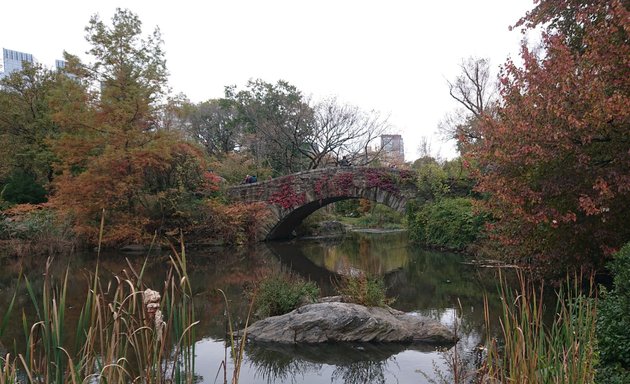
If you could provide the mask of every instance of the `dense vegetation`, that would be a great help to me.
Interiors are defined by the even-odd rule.
[[[478,181],[477,190],[487,196],[480,204],[493,218],[485,245],[488,251],[501,253],[515,261],[528,264],[548,272],[563,264],[571,268],[600,268],[630,237],[629,215],[630,205],[630,157],[628,135],[630,119],[630,69],[626,63],[630,53],[628,22],[630,7],[627,1],[557,1],[543,1],[518,24],[526,28],[545,27],[540,49],[535,50],[523,45],[521,53],[522,66],[509,60],[500,74],[500,88],[501,102],[494,115],[483,115],[478,123],[479,139],[468,143],[467,159],[475,166],[475,175]]]
[[[532,48],[523,43],[520,58],[523,65],[509,60],[500,71],[496,93],[490,79],[488,61],[471,59],[462,63],[462,74],[450,84],[451,95],[464,107],[457,116],[448,115],[441,128],[447,135],[458,140],[463,165],[471,177],[463,173],[454,178],[449,177],[450,164],[421,159],[418,163],[420,188],[425,188],[410,215],[410,229],[414,238],[424,245],[471,250],[486,258],[496,258],[528,268],[537,276],[563,281],[569,271],[575,272],[573,279],[579,281],[580,272],[601,270],[613,258],[610,270],[615,276],[614,289],[608,293],[604,288],[600,301],[583,293],[578,285],[566,290],[558,299],[557,317],[549,327],[542,318],[542,307],[536,290],[523,285],[516,295],[504,294],[503,344],[488,340],[487,371],[477,372],[499,382],[517,379],[529,382],[625,383],[629,381],[627,327],[628,319],[627,286],[629,265],[627,243],[630,239],[629,192],[630,146],[628,138],[630,123],[630,70],[626,62],[630,52],[629,30],[630,4],[626,1],[561,1],[539,1],[535,8],[519,21],[515,27],[543,29],[540,46]],[[472,181],[468,190],[453,190],[448,180]]]
[[[630,378],[630,335],[628,331],[630,324],[630,243],[627,243],[615,256],[610,266],[611,271],[614,275],[614,285],[611,291],[604,290],[599,301],[598,310],[597,326],[596,330],[598,343],[599,357],[596,380],[600,383],[626,383]]]
[[[474,209],[474,203],[477,196],[473,191],[474,183],[469,171],[464,165],[460,159],[440,163],[429,157],[425,157],[416,161],[413,165],[419,175],[417,183],[419,191],[418,197],[408,212],[408,217],[410,236],[412,240],[424,246],[454,250],[467,250],[480,236],[486,219],[486,215]]]
[[[207,243],[240,244],[257,240],[257,226],[265,219],[266,210],[260,205],[226,205],[220,193],[224,183],[238,184],[248,175],[257,175],[259,180],[303,170],[335,164],[341,156],[347,156],[356,166],[378,161],[378,153],[367,151],[370,146],[390,125],[375,112],[365,112],[353,106],[341,104],[334,99],[313,102],[294,86],[284,81],[273,84],[258,80],[250,80],[244,89],[228,85],[224,98],[193,104],[181,95],[174,97],[168,93],[166,61],[159,29],[143,37],[140,19],[130,11],[118,9],[109,25],[94,15],[86,28],[91,62],[83,62],[77,56],[66,54],[67,65],[63,71],[51,71],[39,65],[25,65],[24,70],[7,76],[0,84],[0,165],[1,202],[3,209],[16,204],[33,204],[3,212],[2,240],[13,242],[25,227],[37,227],[35,212],[46,210],[48,217],[62,227],[69,223],[74,240],[72,246],[97,244],[101,216],[105,211],[105,228],[102,245],[111,246],[149,242],[155,234],[168,235],[183,230],[190,244]]]
[[[630,73],[626,58],[630,56],[628,26],[629,4],[622,1],[567,1],[542,1],[516,25],[525,29],[543,27],[542,40],[535,49],[523,44],[520,57],[522,65],[510,60],[502,68],[496,90],[489,78],[489,68],[486,60],[470,60],[462,63],[462,74],[450,84],[451,95],[464,106],[457,119],[447,118],[441,127],[450,136],[458,140],[466,173],[453,175],[450,162],[440,164],[423,158],[415,164],[419,170],[419,187],[423,189],[411,227],[416,239],[424,244],[460,248],[475,240],[477,251],[482,255],[532,267],[542,274],[563,278],[566,269],[600,269],[629,238],[630,166],[628,131],[630,124]],[[449,180],[470,181],[468,191],[453,187]],[[469,202],[475,207],[472,212],[468,210]],[[449,199],[462,197],[471,200]],[[464,229],[457,233],[453,228]]]
[[[627,382],[630,357],[628,284],[630,225],[630,83],[629,2],[621,0],[542,0],[514,27],[543,30],[539,47],[522,46],[520,59],[506,62],[493,89],[487,61],[471,59],[462,63],[462,75],[449,84],[451,95],[464,106],[463,112],[442,122],[443,132],[458,140],[462,158],[440,162],[426,155],[409,166],[417,172],[418,197],[407,216],[412,238],[425,246],[471,251],[531,268],[537,277],[565,278],[567,270],[599,271],[613,258],[614,288],[603,293],[597,316],[597,352],[592,341],[593,303],[580,296],[560,300],[563,323],[550,330],[534,329],[540,322],[539,308],[519,295],[516,308],[506,307],[504,356],[491,349],[489,374],[498,380],[516,377],[569,377],[567,381],[591,382],[594,362],[599,356],[596,378],[602,382]],[[33,252],[36,244],[45,244],[47,253],[98,242],[108,246],[147,242],[156,234],[172,236],[183,231],[192,243],[240,244],[257,240],[257,229],[265,220],[265,205],[227,205],[220,194],[223,183],[239,183],[246,174],[256,174],[261,179],[334,164],[346,154],[355,165],[378,164],[378,153],[369,153],[368,146],[389,127],[385,118],[330,99],[313,103],[290,83],[250,80],[243,89],[228,85],[225,97],[196,104],[168,94],[167,71],[159,30],[143,38],[140,19],[128,10],[118,10],[108,26],[95,15],[86,28],[92,62],[87,63],[68,53],[66,71],[57,73],[34,64],[0,82],[0,127],[1,239],[24,252]],[[268,291],[283,293],[279,298],[261,295],[262,311],[268,314],[287,311],[315,290],[309,286],[287,286],[272,281]],[[384,303],[382,283],[366,279],[348,286],[364,303]],[[374,218],[380,224],[391,220],[365,201],[338,205],[340,213]],[[65,366],[47,360],[38,375],[56,377]],[[576,362],[587,362],[587,371],[569,364],[568,355],[557,355],[573,348],[579,355]],[[567,362],[564,367],[551,366],[553,360]],[[515,336],[513,329],[531,330]],[[107,230],[100,230],[103,216]],[[582,345],[574,336],[584,336]]]
[[[315,283],[297,278],[296,276],[275,275],[262,280],[253,294],[255,299],[256,315],[262,317],[275,316],[287,313],[306,303],[311,303],[316,302],[319,297],[319,289]]]

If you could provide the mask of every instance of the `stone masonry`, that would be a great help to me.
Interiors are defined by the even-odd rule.
[[[227,193],[232,202],[262,202],[267,205],[272,216],[261,237],[270,240],[291,238],[293,230],[308,216],[320,208],[331,203],[348,199],[363,198],[383,204],[402,213],[405,212],[407,201],[416,196],[415,173],[411,171],[386,168],[348,167],[337,167],[311,170],[260,182],[229,187]]]

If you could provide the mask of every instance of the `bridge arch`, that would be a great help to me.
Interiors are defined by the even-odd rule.
[[[363,198],[383,204],[401,213],[405,212],[408,200],[414,198],[417,192],[415,184],[415,174],[411,171],[386,168],[352,167],[336,167],[306,171],[261,182],[230,187],[226,192],[233,202],[263,202],[270,212],[268,223],[263,226],[261,237],[267,240],[277,240],[291,238],[294,229],[309,215],[324,206],[342,200]]]

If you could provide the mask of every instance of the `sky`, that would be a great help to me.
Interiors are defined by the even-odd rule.
[[[402,134],[405,145],[405,159],[411,162],[418,157],[418,147],[424,137],[429,141],[432,155],[448,159],[457,155],[453,142],[444,142],[436,131],[439,121],[458,106],[449,96],[447,82],[458,75],[460,61],[471,56],[488,58],[495,69],[509,57],[517,58],[523,36],[519,30],[509,31],[509,27],[534,6],[532,0],[441,0],[435,1],[401,0],[378,1],[366,0],[208,0],[200,1],[126,0],[33,0],[29,1],[6,1],[0,8],[0,47],[33,54],[40,63],[53,67],[55,59],[61,59],[64,50],[88,60],[84,29],[92,15],[97,14],[108,24],[116,8],[128,8],[139,16],[146,35],[159,26],[163,37],[171,88],[174,93],[184,93],[193,103],[221,97],[227,84],[243,88],[249,79],[261,79],[272,84],[281,79],[289,82],[315,101],[328,97],[388,116],[392,134]]]

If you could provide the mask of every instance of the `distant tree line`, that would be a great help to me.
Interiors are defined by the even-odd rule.
[[[95,243],[99,236],[100,219],[105,209],[108,229],[104,240],[111,245],[144,240],[155,232],[164,233],[197,222],[194,215],[219,215],[223,205],[207,201],[208,197],[217,196],[222,180],[239,183],[247,174],[258,175],[259,179],[336,164],[339,157],[348,156],[359,166],[378,160],[378,154],[371,149],[376,139],[390,127],[387,118],[374,111],[365,111],[332,98],[314,103],[294,86],[281,80],[274,84],[251,79],[243,89],[228,85],[223,98],[193,104],[183,95],[169,95],[165,56],[159,28],[143,36],[141,19],[129,10],[117,9],[109,24],[94,15],[85,28],[91,62],[84,62],[77,56],[65,52],[67,64],[63,71],[52,71],[37,64],[24,63],[24,69],[0,81],[0,202],[5,209],[15,204],[48,202],[47,206],[55,211],[59,220],[70,223],[73,233],[88,243]],[[244,236],[224,234],[223,238],[241,242]],[[15,236],[13,229],[0,232],[0,238]],[[229,220],[219,220],[214,224],[225,229]],[[232,212],[233,217],[241,217],[239,212]]]
[[[182,105],[179,128],[190,138],[202,144],[209,155],[220,161],[224,157],[236,154],[244,156],[255,164],[255,168],[266,171],[276,176],[325,166],[336,165],[343,155],[353,159],[353,164],[366,165],[378,159],[374,149],[377,139],[390,128],[387,119],[374,111],[365,112],[355,106],[341,103],[334,97],[314,103],[294,86],[281,80],[274,84],[259,79],[248,81],[244,89],[239,90],[236,86],[228,86],[225,90],[225,97],[195,104],[185,101]]]

